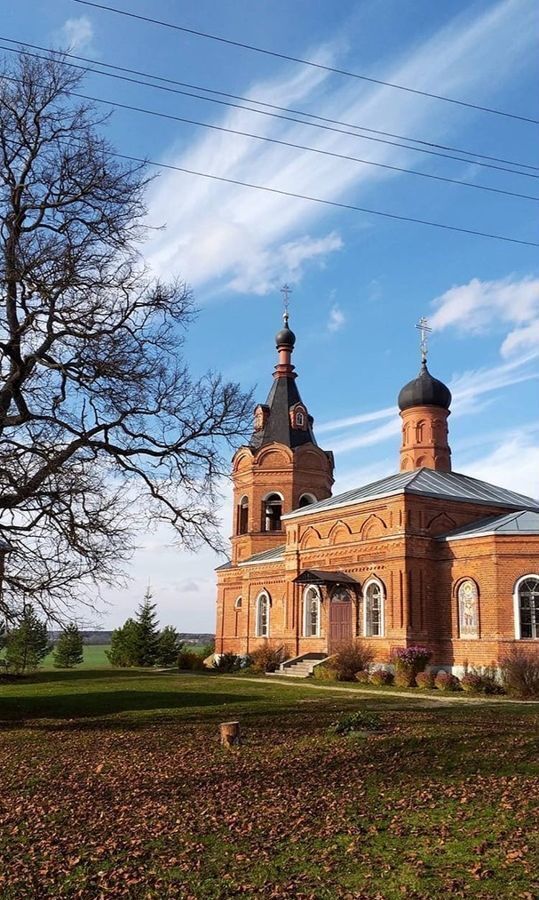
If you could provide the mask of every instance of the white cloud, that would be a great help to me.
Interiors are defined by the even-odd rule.
[[[339,331],[344,325],[346,321],[345,315],[337,303],[330,310],[327,328],[331,332]]]
[[[156,234],[147,248],[147,259],[158,274],[183,273],[196,288],[215,284],[244,292],[265,293],[273,288],[277,279],[300,280],[305,264],[336,250],[342,244],[334,233],[318,239],[311,231],[329,211],[323,205],[208,180],[171,171],[161,176],[150,194],[149,217],[152,224],[164,222],[168,229]],[[379,76],[430,91],[435,83],[439,93],[484,96],[533,56],[533,0],[504,0],[477,16],[463,15],[381,72]],[[217,132],[203,133],[190,143],[172,147],[164,162],[192,170],[326,199],[350,201],[377,182],[401,176],[358,163]],[[332,78],[324,71],[287,65],[283,75],[245,88],[245,93],[271,104],[312,108],[320,115],[394,132],[427,133],[433,138],[451,133],[456,116],[447,105],[429,103],[417,96],[342,78]],[[407,162],[413,154],[397,147],[358,140],[344,134],[314,129],[233,109],[216,121],[219,125],[296,143],[304,143],[323,151],[355,155],[393,165]],[[339,61],[334,47],[326,46],[305,53],[329,65]],[[372,220],[355,216],[358,224],[369,228]],[[413,153],[414,166],[429,164],[426,157],[421,163]],[[208,118],[207,106],[199,114]]]
[[[493,451],[467,464],[463,470],[468,475],[532,497],[539,497],[539,447],[536,440],[526,434],[515,432],[513,436],[509,437]]]
[[[501,346],[501,353],[505,357],[537,347],[539,338],[539,279],[529,276],[521,279],[509,278],[492,281],[482,281],[476,278],[466,284],[454,287],[433,301],[435,312],[429,321],[432,327],[439,330],[449,327],[454,327],[459,331],[466,334],[487,332],[502,326],[510,329]]]
[[[76,18],[70,18],[66,20],[59,33],[59,37],[63,46],[72,51],[89,50],[94,36],[94,29],[91,21],[87,16],[83,15]]]

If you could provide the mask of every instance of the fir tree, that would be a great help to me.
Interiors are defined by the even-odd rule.
[[[166,626],[160,633],[158,638],[157,653],[157,657],[156,661],[158,665],[166,667],[175,665],[177,662],[178,655],[183,646],[183,642],[180,639],[179,634],[173,626]]]
[[[138,623],[130,617],[123,625],[112,632],[110,650],[105,652],[112,666],[117,667],[132,667],[138,665],[139,649],[139,630]]]
[[[71,668],[83,662],[83,643],[81,634],[76,624],[72,623],[67,626],[60,636],[56,645],[53,659],[55,668]]]
[[[16,674],[22,674],[37,669],[40,663],[49,652],[51,647],[48,637],[46,624],[38,619],[31,606],[26,605],[18,627],[8,632],[5,639],[6,653],[6,664],[8,669]]]
[[[156,604],[151,602],[152,596],[149,585],[144,598],[138,609],[136,623],[138,627],[138,649],[136,665],[147,667],[155,665],[158,657],[158,651],[159,633],[157,616],[155,612]]]

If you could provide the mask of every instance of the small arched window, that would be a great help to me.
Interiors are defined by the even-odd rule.
[[[365,586],[364,593],[365,600],[364,605],[364,628],[365,636],[370,637],[379,637],[384,635],[384,590],[382,584],[377,580],[373,579]]]
[[[238,534],[246,534],[248,531],[248,507],[249,505],[247,496],[244,496],[241,500],[239,505],[238,512]]]
[[[478,598],[479,596],[477,584],[474,580],[467,578],[459,584],[457,593],[458,599],[459,627],[459,636],[464,639],[475,638],[479,638],[479,607]]]
[[[235,610],[241,610],[242,606],[242,597],[240,596],[236,598],[234,605]]]
[[[303,508],[315,502],[317,502],[316,497],[310,493],[306,493],[301,495],[299,502],[299,508]]]
[[[515,593],[515,615],[516,635],[518,639],[539,639],[539,575],[526,575],[517,582]]]
[[[424,421],[419,421],[416,426],[416,441],[421,443],[424,439],[425,435],[425,425]]]
[[[296,426],[301,427],[303,427],[305,423],[305,417],[303,412],[301,411],[297,411],[296,414]]]
[[[270,613],[270,599],[268,594],[266,591],[262,591],[258,596],[256,602],[256,636],[261,637],[269,637]]]
[[[304,593],[304,598],[303,633],[305,637],[318,637],[320,633],[320,593],[318,588],[314,586],[309,586]]]
[[[276,493],[272,493],[264,500],[262,505],[263,509],[263,515],[262,530],[266,532],[278,531],[281,530],[282,500],[280,495]]]

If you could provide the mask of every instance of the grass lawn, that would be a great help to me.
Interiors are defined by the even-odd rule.
[[[352,898],[433,900],[446,897],[535,899],[538,895],[539,716],[537,705],[443,703],[312,690],[300,685],[209,675],[183,675],[97,669],[69,672],[47,671],[25,682],[0,684],[0,897],[4,900],[113,897],[198,900],[240,897],[325,899]],[[380,730],[347,736],[334,736],[327,726],[341,714],[363,709],[379,716]],[[239,751],[222,751],[217,740],[218,722],[239,717],[246,739]]]
[[[105,652],[110,649],[110,644],[106,645],[84,645],[83,650],[84,657],[83,662],[77,669],[93,669],[103,667],[111,667]],[[53,657],[53,651],[43,660],[42,667],[48,670],[54,668]]]

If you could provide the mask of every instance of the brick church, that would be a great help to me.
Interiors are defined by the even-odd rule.
[[[275,336],[278,357],[267,401],[255,408],[254,429],[249,444],[240,448],[233,458],[234,512],[231,561],[218,569],[216,652],[247,654],[265,642],[285,647],[291,659],[312,663],[331,654],[342,642],[360,638],[370,643],[380,663],[387,662],[392,648],[420,644],[433,651],[432,663],[460,674],[464,665],[487,665],[496,661],[515,643],[539,649],[539,501],[453,471],[448,435],[451,393],[427,368],[425,347],[420,373],[399,392],[398,403],[403,428],[398,473],[333,497],[334,454],[317,446],[310,414],[299,393],[292,355],[296,339],[285,314],[284,328]]]

